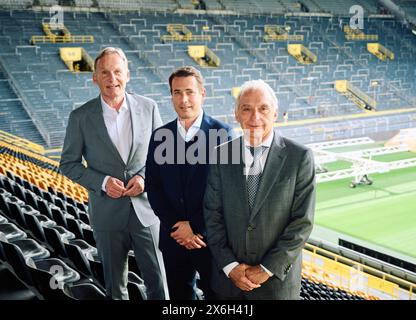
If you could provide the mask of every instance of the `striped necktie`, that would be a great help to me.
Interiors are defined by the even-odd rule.
[[[249,147],[250,151],[253,156],[253,161],[248,171],[247,182],[247,189],[250,212],[253,208],[256,196],[257,191],[259,186],[262,174],[261,164],[261,160],[263,153],[268,147],[262,146],[257,147]]]

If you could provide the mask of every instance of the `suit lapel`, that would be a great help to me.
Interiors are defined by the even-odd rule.
[[[133,137],[132,140],[132,144],[129,155],[127,163],[129,163],[133,158],[138,148],[141,143],[144,130],[142,130],[141,126],[144,126],[141,119],[143,119],[142,113],[142,109],[133,102],[129,95],[126,92],[126,99],[128,106],[130,110],[131,120],[132,133]]]
[[[263,172],[261,181],[256,196],[253,209],[249,220],[253,220],[256,215],[257,215],[265,200],[269,194],[272,187],[278,177],[283,166],[287,156],[283,151],[285,147],[284,143],[282,139],[279,134],[275,130],[274,136]]]
[[[230,181],[234,181],[233,186],[233,190],[228,191],[238,195],[243,195],[244,201],[237,201],[235,206],[242,206],[242,210],[245,214],[244,217],[249,217],[250,213],[246,183],[246,177],[244,174],[244,170],[245,166],[243,158],[242,150],[242,146],[244,146],[242,137],[237,138],[230,144],[231,146],[230,150],[228,150],[228,162],[233,164],[230,167]],[[233,163],[232,160],[232,153],[237,151],[239,152],[238,163]]]
[[[94,126],[98,133],[98,135],[101,139],[103,141],[104,145],[108,147],[116,158],[122,162],[124,162],[123,161],[116,147],[113,143],[108,133],[104,120],[103,116],[101,103],[100,99],[100,95],[96,100],[95,105],[96,105],[92,112],[90,114],[91,122],[93,126]]]

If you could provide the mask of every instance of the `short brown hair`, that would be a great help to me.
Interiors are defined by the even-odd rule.
[[[203,79],[202,75],[200,71],[194,67],[190,66],[185,66],[177,69],[170,75],[169,80],[170,91],[172,94],[172,82],[174,78],[181,77],[187,77],[191,76],[195,77],[196,80],[201,90],[201,92],[204,88]]]

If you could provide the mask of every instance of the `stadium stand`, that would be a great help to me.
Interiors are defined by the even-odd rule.
[[[217,67],[202,68],[207,90],[205,110],[210,114],[234,126],[234,94],[244,81],[262,78],[270,84],[279,98],[279,114],[288,113],[290,121],[277,123],[282,133],[304,143],[313,143],[358,137],[366,137],[416,126],[416,93],[414,57],[416,53],[416,39],[407,25],[390,15],[374,0],[300,0],[259,1],[215,0],[196,1],[178,0],[147,0],[135,1],[85,0],[65,1],[76,6],[64,8],[64,26],[74,38],[46,35],[43,25],[51,20],[50,6],[63,3],[55,0],[0,0],[0,131],[0,245],[0,278],[20,284],[15,295],[9,292],[5,299],[104,299],[104,284],[103,273],[89,222],[86,191],[60,174],[57,163],[44,156],[49,148],[61,148],[69,112],[99,94],[91,79],[91,72],[71,72],[58,53],[60,48],[83,48],[93,59],[104,46],[122,47],[128,57],[131,76],[127,89],[157,100],[164,123],[174,118],[167,80],[172,70],[182,65],[198,65],[188,54],[188,45],[206,46],[221,61]],[[320,240],[304,249],[304,259],[301,298],[307,300],[416,299],[414,280],[410,272],[389,268],[382,262],[372,263],[356,253],[348,252],[349,260],[344,257],[345,252],[322,250]],[[146,300],[145,287],[131,254],[128,290],[132,300]],[[373,113],[367,113],[349,95],[335,91],[336,80],[345,81],[355,88],[361,102],[375,101]],[[364,28],[360,34],[348,31],[350,6],[359,4],[365,10]],[[292,44],[300,44],[317,59],[314,63],[302,64],[306,61],[289,55],[288,46]],[[50,290],[49,284],[54,274],[53,265],[60,267],[62,277],[57,283],[59,290]],[[387,48],[391,54],[387,60],[381,54],[372,54],[366,45],[371,42],[378,48]],[[413,1],[396,0],[410,14],[416,15]],[[0,300],[5,295],[0,287]]]
[[[174,117],[166,82],[171,71],[178,66],[195,63],[187,53],[187,45],[206,45],[221,61],[219,68],[204,68],[203,73],[207,81],[208,97],[204,108],[212,115],[233,124],[233,101],[232,90],[246,80],[260,78],[266,79],[276,92],[280,102],[280,113],[287,112],[293,120],[362,114],[361,110],[352,102],[334,90],[334,80],[347,80],[366,95],[377,102],[377,111],[402,109],[411,107],[414,103],[415,82],[411,56],[416,49],[414,36],[399,22],[390,17],[365,19],[365,34],[378,36],[378,42],[394,52],[395,60],[383,61],[368,52],[365,41],[346,40],[344,29],[348,22],[345,16],[354,1],[313,1],[318,5],[309,5],[318,12],[322,12],[321,8],[331,12],[330,16],[301,15],[295,1],[277,2],[239,1],[238,11],[276,13],[268,16],[256,15],[227,15],[170,13],[179,4],[163,0],[163,6],[154,1],[140,2],[141,10],[132,12],[138,2],[98,1],[100,8],[113,9],[105,12],[69,12],[64,15],[65,27],[74,35],[93,35],[94,43],[69,44],[63,43],[29,45],[29,38],[43,35],[41,22],[48,20],[48,12],[37,11],[5,10],[1,11],[2,46],[0,60],[10,84],[15,87],[23,105],[48,147],[58,147],[62,145],[64,130],[69,112],[98,93],[92,82],[90,73],[71,73],[57,55],[60,47],[82,46],[93,58],[102,47],[109,45],[119,46],[127,52],[132,76],[129,89],[154,99],[158,102],[164,122]],[[304,46],[318,57],[317,62],[309,65],[302,65],[288,55],[286,45],[296,41],[264,41],[265,25],[281,25],[287,27],[291,35],[303,36]],[[163,42],[162,37],[168,35],[168,25],[173,23],[185,25],[193,35],[211,36],[210,41],[183,41]],[[377,9],[376,3],[366,1],[363,5],[365,12],[374,13]],[[223,9],[236,10],[237,6],[234,1],[222,1]],[[16,129],[12,131],[25,137],[31,131],[29,127],[23,132]],[[316,142],[322,137],[310,131],[309,136]],[[325,129],[337,128],[332,122],[321,126]],[[363,121],[359,128],[371,128],[371,123]],[[289,11],[298,15],[280,15]],[[115,8],[126,10],[114,13]],[[394,120],[396,115],[385,116]]]

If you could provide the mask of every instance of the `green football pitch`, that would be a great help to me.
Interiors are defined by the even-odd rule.
[[[315,219],[316,224],[321,226],[376,245],[408,256],[416,258],[416,166],[392,171],[386,173],[369,175],[374,181],[373,185],[359,185],[355,188],[350,188],[349,184],[352,178],[318,184],[317,191],[317,205]],[[374,157],[373,160],[386,162],[416,157],[415,153],[408,152],[399,153]],[[337,170],[349,167],[348,162],[338,161],[326,166],[329,170]]]

